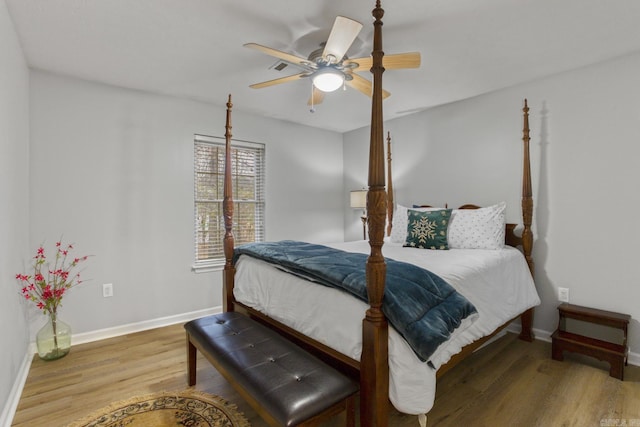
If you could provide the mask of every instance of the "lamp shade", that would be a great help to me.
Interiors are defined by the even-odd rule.
[[[335,68],[327,67],[319,70],[315,72],[312,78],[313,84],[316,88],[324,92],[332,92],[336,90],[342,86],[344,82],[344,74],[339,71],[334,69]]]
[[[366,208],[366,204],[367,190],[356,190],[350,192],[350,208],[359,208],[363,209]]]

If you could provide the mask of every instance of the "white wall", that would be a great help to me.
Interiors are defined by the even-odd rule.
[[[507,220],[518,221],[520,213],[520,185],[522,149],[522,100],[527,96],[530,108],[532,168],[534,191],[534,253],[537,286],[543,302],[535,315],[535,327],[552,333],[557,323],[557,287],[569,287],[571,303],[631,314],[630,343],[632,352],[640,354],[640,265],[637,261],[640,232],[634,213],[640,210],[640,182],[638,124],[640,120],[640,89],[637,78],[640,73],[640,53],[626,57],[433,109],[386,123],[385,132],[390,130],[393,140],[394,185],[397,203],[408,205],[413,203],[448,204],[455,207],[463,203],[488,204],[503,200],[508,202]],[[355,176],[366,176],[367,128],[345,134],[344,150],[345,182],[346,189],[358,187]],[[358,220],[349,209],[345,209],[345,236],[347,240],[358,238]]]
[[[20,296],[18,284],[14,278],[16,273],[22,272],[23,262],[27,260],[29,238],[28,215],[29,209],[28,200],[29,108],[29,72],[5,3],[0,0],[0,320],[2,345],[0,351],[0,403],[0,425],[4,425],[11,411],[10,395],[24,360],[29,341],[29,330],[26,318],[26,304]]]
[[[92,280],[73,289],[63,302],[60,316],[78,333],[221,306],[221,272],[196,274],[190,271],[193,260],[193,137],[195,133],[217,136],[224,135],[225,109],[206,104],[107,86],[35,71],[31,75],[31,167],[30,204],[31,247],[35,247],[43,241],[52,244],[60,237],[76,244],[78,255],[94,255],[85,265],[84,277]],[[267,239],[272,240],[291,238],[321,241],[343,240],[342,135],[240,113],[241,105],[234,105],[233,138],[266,143]],[[101,289],[102,283],[114,283],[114,297],[103,299]]]

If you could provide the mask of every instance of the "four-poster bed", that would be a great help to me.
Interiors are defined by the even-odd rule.
[[[225,174],[223,207],[225,224],[224,250],[225,254],[223,297],[224,310],[241,312],[270,326],[340,370],[360,379],[360,423],[364,426],[382,426],[388,424],[388,405],[390,394],[394,394],[402,381],[393,381],[390,391],[390,346],[392,365],[407,358],[396,356],[394,348],[404,346],[394,329],[390,328],[382,308],[388,267],[382,252],[385,236],[391,231],[393,210],[391,171],[390,137],[387,138],[388,188],[385,190],[385,155],[382,108],[382,37],[381,32],[383,11],[378,0],[373,13],[374,21],[373,65],[371,69],[373,77],[372,114],[370,141],[367,204],[369,247],[369,255],[366,261],[366,288],[368,300],[363,309],[364,319],[353,322],[349,327],[362,332],[355,352],[345,352],[326,340],[314,338],[303,327],[297,328],[295,324],[298,314],[289,314],[294,317],[288,321],[247,302],[251,295],[240,283],[260,282],[262,277],[273,273],[256,273],[244,268],[250,262],[242,259],[234,264],[233,213],[230,149],[231,131],[231,96],[227,105]],[[408,363],[411,368],[434,372],[433,377],[441,375],[514,320],[520,317],[522,328],[520,338],[529,341],[533,340],[532,331],[533,308],[538,302],[534,287],[533,294],[528,290],[519,292],[527,294],[519,304],[516,312],[502,312],[499,322],[493,318],[493,324],[482,326],[490,330],[473,330],[469,321],[455,338],[454,348],[442,352],[441,361],[435,368],[414,356],[420,365],[413,361]],[[515,225],[506,225],[506,245],[523,247],[524,257],[518,254],[527,276],[522,281],[531,280],[533,270],[531,221],[533,208],[529,162],[529,142],[528,109],[525,100],[524,115],[524,166],[522,188],[523,233],[521,238],[514,233]],[[329,317],[335,317],[331,305],[324,308],[314,294],[312,298],[315,307],[303,307],[301,312],[329,313]],[[276,281],[288,282],[281,270],[275,269]],[[387,243],[388,250],[399,256],[401,249]],[[360,309],[348,308],[345,313],[360,315]],[[429,410],[410,409],[409,413],[424,413]],[[362,248],[350,248],[355,252],[363,252]],[[518,267],[517,275],[522,276],[522,268]],[[514,251],[507,251],[509,257],[514,257]],[[236,266],[240,277],[236,283]],[[237,297],[236,292],[245,293],[242,297]],[[393,347],[389,339],[399,343]],[[268,292],[262,287],[257,293]],[[482,317],[484,308],[478,305]],[[322,324],[319,328],[332,329]],[[318,325],[309,327],[317,330]],[[470,336],[462,336],[469,331]],[[325,287],[309,284],[318,288]],[[284,293],[291,292],[289,287]],[[403,405],[393,402],[398,407]]]

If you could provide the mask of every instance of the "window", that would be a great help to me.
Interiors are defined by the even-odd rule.
[[[194,147],[195,219],[195,258],[194,271],[209,271],[224,265],[224,255],[223,240],[225,232],[223,210],[225,138],[196,135]],[[232,140],[231,156],[233,188],[232,196],[234,201],[233,232],[236,245],[264,240],[265,233],[264,220],[265,203],[264,198],[264,189],[265,149],[263,144]]]

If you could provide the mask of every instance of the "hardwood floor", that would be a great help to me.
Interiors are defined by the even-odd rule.
[[[520,341],[512,334],[508,334],[474,354],[439,380],[435,406],[428,415],[428,426],[634,426],[640,426],[640,367],[626,366],[624,383],[608,376],[608,364],[565,353],[565,362],[552,361],[550,343],[540,342],[528,343]],[[126,399],[135,395],[186,389],[186,358],[185,337],[182,324],[166,327],[96,342],[74,346],[67,357],[53,362],[45,362],[35,357],[14,418],[13,426],[62,426],[114,401]],[[196,389],[221,396],[237,405],[255,427],[267,426],[205,359],[198,357],[198,380]],[[395,409],[390,416],[390,426],[418,426],[417,417],[398,413]],[[343,425],[343,416],[338,416],[325,426]]]

